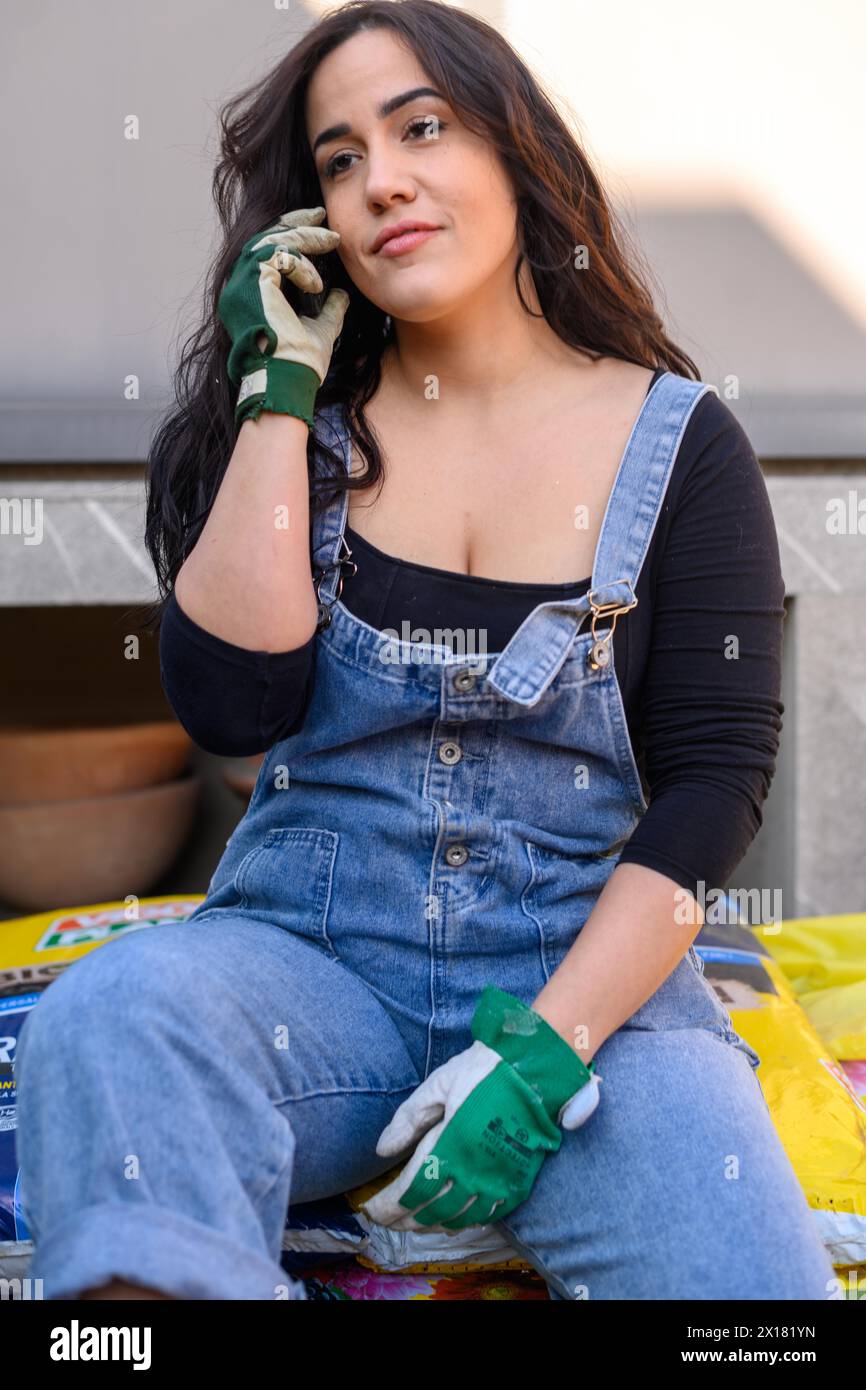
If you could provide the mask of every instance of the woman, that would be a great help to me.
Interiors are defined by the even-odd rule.
[[[199,375],[152,448],[147,539],[168,601],[161,645],[164,684],[175,709],[205,748],[266,753],[250,804],[189,923],[140,931],[79,961],[52,986],[24,1026],[18,1063],[24,1203],[47,1296],[302,1297],[278,1263],[287,1204],[327,1196],[396,1169],[367,1212],[398,1229],[454,1231],[492,1221],[544,1277],[553,1298],[825,1298],[834,1274],[760,1091],[757,1055],[734,1030],[691,944],[701,922],[697,888],[725,883],[753,837],[776,764],[783,587],[769,504],[756,458],[735,419],[668,337],[620,247],[604,197],[585,155],[515,54],[492,28],[434,0],[347,4],[319,24],[224,123],[224,156],[214,181],[228,240],[214,272],[212,314],[181,368]],[[74,1093],[53,1040],[86,1016],[76,1049]]]

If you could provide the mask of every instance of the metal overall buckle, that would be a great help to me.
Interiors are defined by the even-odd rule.
[[[337,560],[333,564],[314,571],[313,577],[318,607],[318,619],[316,632],[320,632],[331,624],[331,609],[340,597],[343,589],[344,579],[343,566],[348,564],[352,567],[347,574],[352,575],[357,572],[357,564],[351,559],[352,551],[346,540],[345,535],[341,535],[341,547],[345,553],[339,555]],[[340,573],[338,585],[334,598],[327,604],[321,598],[320,587],[325,577],[334,569],[339,569]]]
[[[591,629],[593,641],[588,653],[587,664],[592,671],[609,667],[612,657],[612,640],[617,619],[620,614],[629,611],[637,605],[638,601],[637,597],[633,597],[632,601],[626,604],[609,603],[605,604],[597,604],[592,597],[595,590],[590,590],[587,595],[593,614]],[[599,618],[612,615],[611,625],[600,638],[595,625]],[[630,581],[624,578],[613,582],[627,584],[632,593]]]

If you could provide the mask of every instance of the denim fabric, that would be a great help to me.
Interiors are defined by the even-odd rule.
[[[611,630],[609,613],[591,631],[592,605],[619,605],[625,623],[686,423],[707,385],[665,372],[650,390],[632,430],[603,519],[589,595],[538,604],[499,653],[438,638],[410,642],[371,627],[344,608],[338,590],[347,494],[314,520],[313,556],[326,622],[317,636],[315,683],[304,727],[272,748],[200,905],[185,924],[150,928],[101,948],[67,970],[28,1017],[18,1042],[19,1144],[25,1214],[37,1239],[33,1273],[54,1297],[116,1274],[189,1296],[271,1298],[289,1283],[277,1260],[287,1204],[343,1191],[394,1166],[375,1155],[375,1139],[403,1099],[431,1070],[471,1043],[470,1021],[483,986],[492,983],[530,1003],[570,949],[647,805],[628,733],[609,640],[594,668],[590,649]],[[601,1105],[545,1162],[530,1197],[501,1223],[508,1240],[543,1274],[553,1298],[824,1298],[834,1273],[789,1160],[780,1144],[754,1070],[761,1059],[734,1030],[692,947],[654,995],[597,1051]],[[318,438],[330,430],[349,468],[349,438],[340,409],[317,416]],[[121,1166],[129,1153],[141,1157],[141,1178],[128,1180]]]

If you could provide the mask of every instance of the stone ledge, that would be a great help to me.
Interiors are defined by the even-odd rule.
[[[143,470],[99,464],[82,470],[88,476],[72,476],[54,468],[25,467],[0,469],[0,527],[7,527],[6,515],[14,499],[20,499],[20,516],[26,520],[28,505],[32,532],[38,533],[36,503],[42,499],[42,540],[28,544],[23,535],[0,532],[0,605],[11,606],[152,603],[158,596],[153,568],[143,543],[146,503]],[[866,462],[831,471],[831,465],[782,472],[771,464],[764,477],[777,526],[786,594],[857,595],[866,592]],[[833,535],[827,531],[827,502],[839,498],[847,518],[856,519],[856,502],[863,500],[862,532]]]

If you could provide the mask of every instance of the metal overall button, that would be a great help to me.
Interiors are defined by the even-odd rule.
[[[448,864],[453,867],[459,867],[463,865],[469,857],[469,853],[466,847],[460,844],[449,845],[445,852],[445,859]]]
[[[341,546],[345,553],[341,555],[335,563],[314,572],[314,584],[316,593],[318,610],[317,632],[321,631],[329,626],[332,618],[331,609],[340,597],[342,593],[344,580],[343,565],[351,565],[348,575],[354,575],[357,571],[357,563],[350,559],[352,552],[343,534],[341,538]],[[326,575],[333,569],[340,569],[339,581],[335,596],[327,605],[321,598],[320,587]]]
[[[602,639],[595,641],[590,649],[588,663],[592,669],[596,670],[606,667],[610,664],[610,654],[608,641]]]
[[[447,765],[453,765],[460,761],[462,757],[462,750],[457,742],[452,741],[448,741],[439,746],[438,755],[441,762]]]
[[[461,692],[466,692],[471,691],[475,687],[477,679],[476,675],[467,670],[463,670],[456,674],[453,682],[455,689]]]

